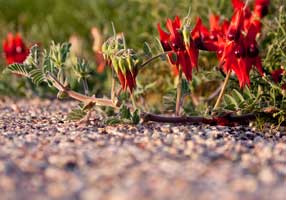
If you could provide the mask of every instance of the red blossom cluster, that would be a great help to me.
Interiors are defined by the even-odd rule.
[[[167,21],[166,26],[169,32],[166,32],[162,30],[160,24],[158,24],[158,28],[160,36],[161,43],[163,47],[164,51],[170,51],[169,55],[169,59],[172,65],[178,70],[180,65],[182,70],[188,80],[192,80],[192,68],[196,67],[197,66],[199,50],[198,49],[192,39],[187,41],[185,37],[184,39],[182,32],[181,31],[182,27],[182,23],[178,16],[173,20],[169,19]],[[174,52],[176,54],[176,58],[172,57]]]
[[[135,69],[131,71],[128,68],[125,73],[123,72],[119,69],[117,73],[118,78],[120,83],[123,90],[124,91],[126,91],[128,87],[131,93],[132,93],[134,89],[136,86],[136,77],[138,73],[138,71],[139,70]]]
[[[216,52],[219,61],[219,65],[223,70],[226,73],[233,71],[236,75],[239,81],[240,87],[244,87],[246,85],[250,85],[249,73],[253,66],[255,66],[259,73],[263,76],[263,71],[256,39],[261,30],[261,20],[267,13],[270,0],[255,0],[253,7],[253,11],[251,11],[250,7],[240,0],[232,0],[232,2],[234,13],[230,20],[221,21],[219,15],[210,15],[209,21],[210,27],[208,28],[202,24],[202,20],[198,17],[195,25],[189,36],[187,43],[183,33],[184,27],[177,16],[174,21],[168,19],[166,26],[169,32],[164,32],[158,24],[158,28],[160,35],[160,40],[163,47],[164,51],[172,51],[177,54],[177,61],[173,60],[170,52],[169,57],[170,63],[178,68],[181,67],[187,79],[190,81],[193,67],[197,66],[198,54],[198,50],[212,51]]]
[[[282,77],[285,76],[286,72],[285,69],[280,69],[282,68],[274,70],[271,72],[271,77],[274,82],[274,83],[279,84],[281,84],[282,80]],[[286,90],[286,83],[283,83],[282,85],[282,89],[285,90]]]
[[[3,50],[7,65],[8,64],[19,63],[23,63],[29,54],[29,50],[26,46],[20,34],[18,33],[15,35],[11,34],[13,33],[8,33],[6,38],[3,42]]]

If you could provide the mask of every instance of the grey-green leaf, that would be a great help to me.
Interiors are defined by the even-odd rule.
[[[9,65],[7,69],[11,72],[18,75],[23,76],[30,78],[30,76],[29,72],[27,68],[28,67],[27,65],[15,63],[16,64],[13,64]]]
[[[33,69],[35,70],[31,70],[29,74],[30,74],[30,78],[31,78],[33,83],[37,85],[41,84],[42,82],[46,81],[46,79],[45,75],[41,69]]]
[[[151,58],[152,56],[152,51],[148,43],[146,42],[145,41],[143,48],[144,53],[146,57]]]

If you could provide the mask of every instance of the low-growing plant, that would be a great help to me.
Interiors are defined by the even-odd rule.
[[[129,48],[123,34],[117,34],[113,25],[113,35],[102,44],[101,53],[107,66],[105,69],[111,71],[111,87],[109,97],[97,97],[90,92],[88,80],[93,74],[92,70],[83,58],[74,59],[70,52],[71,45],[67,43],[59,44],[52,42],[49,49],[41,49],[37,44],[30,48],[30,52],[25,61],[13,60],[7,68],[11,73],[29,78],[34,84],[39,85],[44,83],[58,91],[57,98],[69,97],[79,101],[80,105],[69,114],[67,120],[80,120],[88,116],[90,112],[96,110],[103,114],[108,124],[125,123],[135,124],[148,121],[175,123],[204,123],[216,125],[228,125],[249,124],[250,121],[267,121],[279,125],[285,123],[285,94],[285,37],[286,30],[285,9],[281,7],[276,21],[277,25],[264,39],[271,44],[266,52],[265,59],[262,59],[258,44],[267,45],[267,43],[259,40],[263,26],[262,21],[267,14],[270,0],[256,0],[252,6],[248,1],[232,0],[233,14],[230,20],[222,19],[219,15],[211,14],[209,18],[209,27],[205,26],[199,17],[194,21],[190,14],[182,20],[177,16],[173,19],[167,19],[165,28],[158,23],[159,40],[156,44],[160,52],[154,55],[148,43],[144,43],[142,52]],[[154,87],[154,83],[145,86],[136,80],[140,73],[155,60],[161,60],[170,63],[176,88],[168,88],[168,94],[164,98],[164,108],[167,113],[175,111],[175,116],[151,114],[144,104],[144,91]],[[199,54],[208,52],[217,57],[218,61],[218,66],[212,69],[199,67]],[[19,45],[13,37],[6,43],[5,57],[19,57]],[[81,92],[77,92],[72,88],[79,88],[72,86],[75,79],[82,87]],[[8,52],[6,45],[10,47]]]

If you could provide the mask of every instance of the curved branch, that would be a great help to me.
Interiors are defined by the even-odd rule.
[[[70,97],[76,100],[86,103],[94,103],[101,106],[108,106],[114,108],[118,108],[119,104],[115,102],[115,103],[111,100],[110,99],[98,98],[91,96],[87,96],[74,91],[66,87],[61,83],[50,73],[47,76],[47,77],[52,83],[55,88],[60,91],[66,94]]]
[[[170,53],[174,51],[167,51],[165,52],[164,52],[153,57],[149,59],[145,62],[139,66],[139,69],[144,69],[144,67],[158,58],[160,58],[160,57],[169,53]]]

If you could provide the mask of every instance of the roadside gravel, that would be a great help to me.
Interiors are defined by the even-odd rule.
[[[244,199],[277,199],[286,200],[286,132],[282,129],[278,131],[267,131],[261,132],[249,127],[216,127],[201,125],[175,125],[151,123],[135,126],[124,125],[110,126],[104,126],[99,119],[93,119],[89,125],[81,125],[64,121],[65,114],[76,104],[73,102],[64,102],[34,99],[18,101],[15,105],[8,101],[0,104],[0,189],[1,199],[36,199],[43,200],[47,199],[126,200],[143,200],[214,199],[225,199],[229,200]]]

